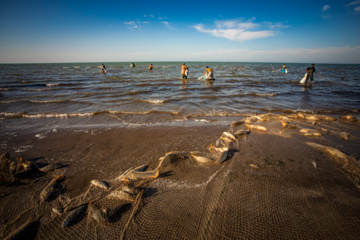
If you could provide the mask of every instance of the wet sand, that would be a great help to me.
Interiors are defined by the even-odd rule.
[[[291,123],[298,128],[282,128],[281,120],[270,120],[253,123],[268,127],[266,132],[251,130],[250,134],[238,138],[225,161],[220,164],[200,164],[189,158],[173,164],[171,170],[153,179],[139,183],[139,188],[143,190],[143,196],[139,203],[102,199],[94,201],[108,210],[109,222],[101,224],[89,218],[83,213],[71,227],[60,226],[67,214],[56,216],[50,210],[59,204],[63,206],[89,190],[90,181],[95,179],[108,181],[117,177],[127,169],[149,163],[149,170],[155,169],[159,163],[159,158],[172,151],[188,152],[192,151],[207,152],[207,147],[215,142],[231,126],[167,127],[112,128],[90,129],[60,129],[46,132],[41,140],[35,133],[18,133],[14,135],[2,135],[0,141],[6,143],[6,148],[1,147],[2,152],[9,152],[11,161],[20,157],[42,166],[52,163],[62,163],[63,167],[47,174],[37,174],[12,182],[8,180],[2,182],[0,198],[1,209],[0,216],[1,227],[0,237],[4,238],[27,220],[42,216],[37,225],[27,232],[35,239],[145,239],[356,239],[360,234],[359,224],[360,220],[359,160],[360,156],[360,124],[342,120],[332,121],[312,121],[301,119],[292,119]],[[39,193],[53,177],[60,174],[64,175],[60,190],[48,202],[40,203]],[[338,149],[355,161],[344,161],[309,146],[307,141]],[[305,136],[299,133],[300,128],[311,128],[319,131],[322,136]],[[340,132],[349,132],[349,140],[341,138]],[[247,128],[242,124],[233,131]]]

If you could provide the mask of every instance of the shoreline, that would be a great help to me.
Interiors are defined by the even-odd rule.
[[[253,239],[304,238],[341,238],[354,239],[359,235],[358,224],[360,217],[355,213],[360,211],[359,188],[360,166],[359,159],[360,123],[340,119],[316,121],[304,118],[280,119],[279,115],[271,114],[244,119],[235,126],[220,126],[164,127],[158,126],[129,128],[59,129],[50,132],[40,139],[32,132],[1,136],[1,143],[6,142],[6,149],[2,144],[1,149],[10,153],[10,160],[22,158],[42,166],[52,163],[60,163],[64,167],[42,175],[20,180],[15,184],[2,182],[0,203],[8,208],[1,208],[0,220],[7,228],[0,228],[0,236],[4,237],[32,217],[43,214],[37,228],[30,231],[35,239],[54,238],[81,239],[85,237],[91,239],[117,239],[122,232],[125,239],[174,238],[200,238],[215,239],[228,237]],[[86,193],[90,196],[95,190],[89,187],[90,181],[96,179],[110,182],[130,168],[147,164],[150,171],[156,169],[160,158],[171,152],[206,152],[209,145],[214,145],[224,131],[234,132],[249,129],[250,133],[237,137],[226,160],[219,164],[201,164],[190,158],[170,164],[172,170],[153,179],[135,183],[144,193],[137,210],[135,204],[105,199],[94,201],[100,206],[107,207],[110,221],[103,225],[87,217],[85,212],[71,227],[61,227],[61,222],[67,217],[65,213],[60,216],[50,214],[52,208],[59,204],[64,206]],[[65,178],[60,184],[62,190],[49,201],[40,204],[39,191],[55,176],[63,173]],[[309,142],[337,149],[346,155],[346,160],[308,145]],[[314,129],[322,136],[305,136],[300,129]],[[267,132],[256,130],[254,125],[267,127]],[[348,133],[346,141],[342,132]],[[133,219],[128,226],[128,219]]]

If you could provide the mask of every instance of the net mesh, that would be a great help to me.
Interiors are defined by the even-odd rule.
[[[171,170],[152,178],[144,178],[134,181],[124,178],[118,180],[108,179],[109,189],[104,189],[90,184],[87,190],[75,197],[69,197],[62,181],[58,181],[49,200],[41,202],[39,195],[53,178],[64,173],[61,169],[51,173],[19,181],[2,181],[0,201],[1,238],[26,234],[27,238],[40,239],[267,239],[357,239],[360,235],[360,194],[353,181],[359,176],[354,175],[350,176],[327,155],[313,149],[304,143],[303,139],[289,141],[288,137],[280,137],[275,141],[269,129],[267,133],[253,131],[244,137],[238,137],[235,144],[231,145],[231,156],[221,164],[199,164],[188,156],[171,166]],[[114,199],[106,197],[112,192],[126,186],[138,190],[133,199]],[[106,222],[102,223],[94,219],[89,213],[90,204],[95,204],[106,216]],[[64,220],[83,205],[83,211],[74,216],[69,226],[63,227]],[[261,123],[276,132],[280,129],[271,128],[279,122],[274,120]],[[2,176],[9,175],[7,171],[8,164],[3,161]],[[326,127],[334,131],[338,123],[333,123]],[[55,213],[53,209],[63,209],[61,216]],[[233,133],[245,126],[230,129]],[[351,167],[356,170],[358,166],[355,162]],[[348,124],[349,128],[358,128],[353,124]],[[317,166],[312,165],[310,161],[317,161]],[[259,148],[258,144],[264,144],[265,148]],[[302,153],[294,158],[293,153]]]

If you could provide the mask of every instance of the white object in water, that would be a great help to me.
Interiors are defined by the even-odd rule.
[[[307,75],[307,72],[301,80],[300,79],[300,84],[305,84]]]
[[[202,75],[203,76],[198,77],[198,80],[202,80],[205,81],[206,80],[206,76]]]

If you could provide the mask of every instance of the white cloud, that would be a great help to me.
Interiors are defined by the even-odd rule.
[[[174,29],[174,27],[167,21],[162,21],[161,23],[164,25],[169,29]]]
[[[328,10],[329,8],[330,10],[330,5],[324,5],[322,9],[322,12],[324,12]]]
[[[360,0],[356,0],[356,1],[351,2],[344,6],[346,6],[347,7],[354,6],[356,7],[352,8],[357,12],[360,12],[360,6],[355,6],[357,5],[360,5]]]
[[[331,16],[332,15],[328,14],[328,10],[329,10],[331,6],[329,5],[324,5],[322,8],[321,17],[325,19],[327,19],[331,17]]]
[[[270,29],[274,30],[283,28],[287,28],[291,26],[287,25],[285,25],[281,23],[264,22],[263,22],[264,26],[265,26]]]
[[[169,29],[174,29],[173,25],[170,22],[166,21],[167,17],[159,17],[155,18],[155,15],[145,15],[147,14],[143,15],[148,21],[127,21],[123,23],[126,25],[128,25],[128,29],[133,30],[138,30],[142,29],[145,24],[150,24],[155,22],[159,23],[159,22],[165,26]],[[156,21],[159,20],[161,21]]]
[[[129,22],[124,22],[124,24],[129,25],[133,25],[137,24],[133,21],[127,21]]]
[[[360,4],[360,0],[355,0],[357,1],[350,2],[350,3],[346,5],[346,6],[350,7],[348,6],[359,5]]]
[[[126,25],[128,25],[128,29],[133,30],[138,30],[142,29],[144,23],[145,24],[150,24],[150,22],[143,21],[145,22],[139,21],[128,21],[123,23]]]
[[[215,22],[216,28],[229,28],[246,29],[255,29],[259,27],[259,24],[251,22],[252,21],[246,22],[240,22],[236,20],[229,20],[225,21],[221,20],[222,21],[217,21]]]
[[[133,30],[138,30],[142,28],[143,27],[136,22],[134,21],[127,21],[129,22],[124,22],[125,25],[128,25],[128,29]]]
[[[206,33],[218,37],[220,37],[235,41],[244,41],[274,36],[278,34],[278,29],[288,27],[280,23],[276,23],[276,24],[269,22],[258,23],[254,23],[255,17],[246,22],[241,22],[238,20],[229,20],[215,21],[215,29],[209,29],[205,28],[203,24],[198,24],[193,26],[196,30],[202,33]]]

